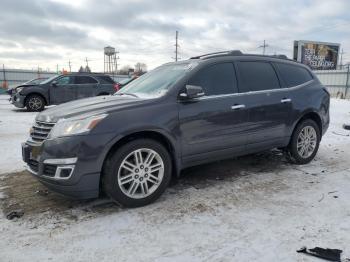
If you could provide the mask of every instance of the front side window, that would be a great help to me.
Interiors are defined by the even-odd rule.
[[[57,85],[64,85],[73,84],[73,77],[69,76],[64,76],[60,78],[57,81]]]
[[[280,84],[275,71],[271,64],[267,62],[251,61],[242,61],[237,63],[238,70],[240,78],[240,82],[239,87],[240,92],[247,92],[267,90],[276,89],[280,88]]]
[[[195,76],[190,79],[188,84],[193,85],[202,86],[203,90],[207,96],[214,95],[219,95],[237,93],[237,84],[235,72],[234,67],[232,63],[220,63],[222,64],[217,64],[209,66],[199,71]]]
[[[94,78],[87,76],[77,76],[75,77],[76,79],[76,84],[94,84],[98,83]]]
[[[276,63],[277,66],[282,78],[284,81],[287,87],[291,87],[303,84],[313,79],[311,75],[308,71],[308,70],[300,66],[292,65],[281,63]]]
[[[175,83],[186,75],[196,64],[194,63],[174,63],[172,64],[167,64],[159,67],[143,75],[137,79],[133,81],[120,90],[114,95],[132,95],[137,97],[148,98],[153,98],[162,96],[169,90],[173,87]]]

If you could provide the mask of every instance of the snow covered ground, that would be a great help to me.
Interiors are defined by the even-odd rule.
[[[40,186],[26,174],[20,172],[4,175],[24,168],[21,160],[20,143],[25,140],[35,115],[14,108],[1,96],[0,101],[0,146],[1,150],[0,165],[0,179],[0,202],[23,201],[22,206],[27,211],[21,219],[9,221],[0,214],[0,261],[220,261],[319,261],[318,259],[294,252],[304,245],[310,248],[317,246],[344,249],[343,257],[350,257],[350,132],[342,129],[342,124],[350,121],[350,101],[331,99],[331,125],[321,144],[316,160],[306,166],[289,165],[278,151],[273,151],[210,164],[185,170],[177,183],[169,188],[161,199],[152,205],[135,209],[122,209],[110,204],[104,199],[100,200],[80,202],[65,200],[59,196],[36,196],[33,189]],[[15,195],[22,190],[24,195],[19,201]],[[17,181],[29,181],[24,185]]]

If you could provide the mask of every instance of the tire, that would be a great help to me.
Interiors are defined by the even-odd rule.
[[[137,207],[146,205],[151,203],[158,199],[168,186],[171,179],[172,167],[172,162],[169,153],[163,145],[151,139],[136,139],[124,145],[114,152],[106,161],[103,169],[102,186],[103,191],[114,201],[125,207]],[[150,167],[154,167],[152,168],[158,171],[150,171]],[[139,160],[136,159],[136,153]]]
[[[25,105],[28,111],[34,112],[38,112],[43,110],[45,106],[45,101],[42,96],[33,94],[35,95],[29,95],[26,99]]]
[[[306,164],[312,161],[317,153],[319,146],[320,140],[321,138],[320,129],[316,122],[310,119],[306,119],[299,123],[296,127],[294,131],[289,145],[287,149],[287,154],[288,152],[289,159],[292,163],[299,164]]]

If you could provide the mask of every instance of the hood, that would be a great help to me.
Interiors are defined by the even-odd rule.
[[[37,115],[36,120],[40,121],[49,122],[56,122],[62,118],[69,119],[67,118],[82,117],[86,117],[90,116],[104,113],[108,113],[119,110],[125,108],[145,103],[148,100],[126,96],[98,96],[84,99],[76,100],[53,107],[46,110],[42,112]]]
[[[8,89],[9,90],[15,90],[16,88],[23,87],[37,86],[38,85],[30,84],[22,84]]]

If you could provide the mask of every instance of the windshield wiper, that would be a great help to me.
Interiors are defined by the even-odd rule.
[[[127,95],[132,96],[136,98],[140,98],[136,95],[131,93],[116,93],[116,95],[122,95],[120,96],[125,95]]]

